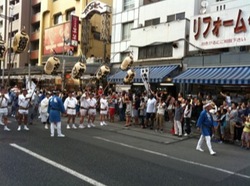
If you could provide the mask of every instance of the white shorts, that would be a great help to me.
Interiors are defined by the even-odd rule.
[[[28,108],[27,110],[21,109],[18,110],[18,111],[21,115],[25,114],[23,115],[28,115]]]
[[[107,113],[107,110],[100,110],[100,114],[103,115],[107,115],[108,111]]]
[[[89,115],[94,115],[95,117],[96,113],[96,109],[89,109],[88,112]]]
[[[80,109],[80,115],[82,116],[86,116],[87,114],[87,109]]]
[[[8,108],[7,107],[5,108],[0,108],[0,115],[7,116],[8,114]]]
[[[76,115],[76,109],[69,109],[68,107],[67,112],[67,114],[70,115]]]

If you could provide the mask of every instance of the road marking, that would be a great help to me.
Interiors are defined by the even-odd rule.
[[[134,149],[145,152],[152,154],[161,156],[178,161],[190,164],[215,170],[232,175],[234,175],[245,178],[250,179],[250,176],[248,175],[241,174],[236,172],[230,171],[220,168],[204,164],[203,164],[196,162],[183,159],[175,157],[165,154],[149,150],[138,147],[137,147],[123,143],[118,142],[110,140],[105,138],[99,137],[94,137],[94,138],[105,141],[111,143],[123,146],[129,148]]]
[[[79,173],[71,169],[64,166],[49,159],[31,151],[25,148],[13,143],[12,143],[9,145],[24,152],[40,160],[57,168],[74,176],[82,180],[91,184],[91,185],[100,186],[107,186],[93,179]]]

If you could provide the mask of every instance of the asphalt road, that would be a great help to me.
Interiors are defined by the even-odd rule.
[[[63,133],[67,136],[64,138],[50,137],[49,130],[45,130],[38,120],[30,127],[30,131],[17,131],[17,123],[11,118],[10,128],[12,128],[11,132],[3,131],[2,125],[0,128],[0,185],[7,186],[11,186],[15,185],[22,186],[42,186],[46,185],[51,186],[103,185],[116,186],[140,186],[193,185],[200,185],[204,186],[209,185],[217,186],[230,185],[250,185],[250,151],[244,150],[235,145],[219,144],[213,143],[214,150],[217,152],[217,156],[210,156],[207,149],[202,153],[195,150],[197,140],[197,136],[179,138],[171,135],[169,132],[161,134],[147,129],[143,130],[138,127],[124,128],[122,123],[114,123],[104,127],[98,125],[94,128],[86,129],[67,130],[64,118]]]

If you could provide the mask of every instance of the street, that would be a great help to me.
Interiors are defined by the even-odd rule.
[[[179,138],[170,134],[169,132],[161,134],[148,129],[142,129],[138,127],[125,128],[121,122],[112,123],[107,126],[101,127],[96,120],[96,128],[75,129],[67,130],[64,117],[62,130],[66,138],[50,137],[49,130],[45,130],[39,120],[29,126],[31,131],[17,131],[17,122],[10,118],[10,128],[13,130],[9,132],[3,131],[2,125],[0,132],[0,175],[1,185],[8,186],[16,185],[21,186],[38,185],[63,185],[86,185],[133,186],[195,185],[249,185],[250,181],[250,152],[235,145],[212,143],[213,147],[217,154],[216,156],[210,156],[204,143],[204,153],[194,150],[199,136]]]

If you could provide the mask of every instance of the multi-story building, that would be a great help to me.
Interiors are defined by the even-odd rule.
[[[89,58],[88,62],[94,63],[87,66],[87,74],[92,75],[96,72],[101,63],[108,62],[110,54],[110,35],[111,19],[110,12],[102,12],[102,10],[111,10],[112,1],[110,0],[97,1],[83,0],[75,0],[65,4],[65,0],[24,0],[7,0],[0,5],[0,11],[4,14],[14,18],[11,25],[7,23],[11,22],[3,20],[0,25],[0,29],[3,30],[7,25],[6,34],[12,26],[12,36],[24,26],[30,37],[30,43],[27,51],[20,54],[13,60],[9,60],[8,57],[4,60],[13,62],[10,73],[22,78],[30,73],[32,78],[38,79],[38,75],[44,74],[43,67],[49,57],[56,55],[61,61],[60,69],[58,71],[58,75],[62,77],[61,80],[64,80],[64,73],[68,78],[74,64],[79,60],[81,54]],[[74,28],[72,27],[73,23],[72,19],[74,19]],[[14,7],[12,11],[9,7]],[[5,40],[9,40],[7,36]]]
[[[0,11],[2,16],[0,18],[0,32],[1,32],[5,42],[6,42],[9,47],[12,45],[14,35],[18,32],[24,28],[25,29],[27,33],[29,33],[30,25],[30,1],[14,0],[4,0],[0,2]],[[8,68],[18,68],[24,66],[28,63],[29,59],[28,60],[28,55],[24,55],[22,54],[14,55],[13,53],[10,55],[6,55],[5,62],[4,66],[2,63],[1,67]]]
[[[122,4],[114,0],[113,4],[112,41],[111,52],[111,61],[117,69],[127,54],[132,52],[134,57],[134,68],[136,72],[133,85],[139,85],[142,81],[140,69],[149,67],[149,82],[153,88],[158,88],[167,85],[177,88],[177,91],[190,92],[206,89],[208,91],[215,90],[214,85],[218,90],[225,88],[224,83],[228,86],[235,86],[235,84],[244,84],[243,80],[236,77],[232,76],[237,81],[209,81],[209,76],[199,81],[195,81],[203,73],[211,67],[219,67],[218,71],[210,70],[215,73],[227,70],[233,74],[241,69],[236,67],[245,66],[242,72],[250,73],[249,66],[249,36],[249,16],[246,9],[249,7],[249,3],[243,0],[210,0],[206,1],[196,0],[189,0],[188,2],[184,0],[175,1],[167,0],[124,0]],[[127,72],[119,71],[109,78],[109,81],[121,84]],[[195,67],[201,73],[193,74],[190,81],[186,81],[191,74],[187,72]],[[229,66],[235,66],[236,71],[230,71]],[[176,76],[184,70],[189,76],[185,76],[186,73]],[[226,77],[216,77],[220,79],[230,78],[230,75]],[[217,23],[218,27],[213,26]],[[169,87],[167,89],[175,89]],[[221,30],[218,35],[218,30]],[[230,20],[226,19],[230,17]],[[246,77],[246,75],[240,77]]]
[[[117,67],[130,51],[133,53],[134,61],[134,66],[140,66],[140,68],[136,68],[136,76],[134,80],[134,84],[139,85],[138,83],[142,83],[139,69],[150,66],[150,74],[149,82],[154,84],[159,87],[159,83],[167,83],[166,80],[172,78],[178,71],[186,52],[183,46],[186,45],[186,41],[189,31],[190,17],[197,14],[198,8],[197,6],[198,2],[197,0],[189,0],[187,5],[187,1],[183,0],[176,1],[166,0],[163,1],[159,0],[154,1],[146,0],[125,0],[121,3],[115,0],[113,3],[112,41],[111,52],[111,62]],[[119,83],[122,83],[123,77],[127,74],[124,72],[119,72],[109,80]],[[172,47],[174,42],[180,39],[178,49]]]

